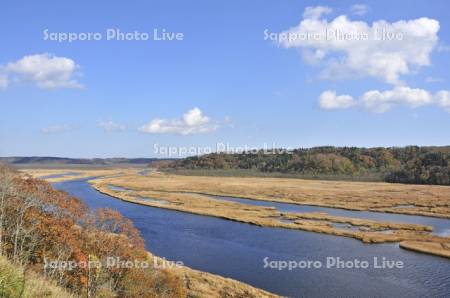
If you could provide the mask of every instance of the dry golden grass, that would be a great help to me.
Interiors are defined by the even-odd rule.
[[[244,197],[259,200],[282,202],[340,208],[352,210],[365,210],[450,218],[450,186],[411,185],[383,183],[363,182],[324,181],[280,178],[221,177],[183,176],[159,174],[152,174],[147,176],[121,176],[114,180],[114,184],[136,190],[147,190],[177,192],[196,192],[217,195]]]
[[[440,256],[450,258],[450,241],[441,243],[432,242],[418,241],[405,241],[400,243],[400,247],[418,252],[427,253],[429,253]]]

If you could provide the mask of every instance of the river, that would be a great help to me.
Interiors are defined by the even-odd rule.
[[[98,192],[87,183],[87,178],[73,181],[54,183],[55,187],[81,199],[92,209],[107,207],[118,211],[133,221],[145,240],[147,249],[156,255],[175,261],[182,261],[186,266],[232,278],[277,294],[294,297],[450,297],[450,263],[448,259],[422,254],[400,249],[397,244],[366,244],[354,239],[302,231],[274,228],[263,228],[247,224],[210,217],[151,207],[125,202]],[[267,262],[276,260],[287,261],[317,261],[323,264],[322,268],[282,270],[265,266]],[[367,261],[370,265],[368,269],[326,268],[327,258],[338,258],[342,261]],[[386,269],[374,268],[373,263],[374,258],[382,259],[384,257],[390,260],[403,262],[403,268]]]

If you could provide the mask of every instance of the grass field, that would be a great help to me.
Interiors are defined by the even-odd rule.
[[[156,174],[151,176],[125,175],[114,178],[113,182],[126,188],[137,190],[147,190],[171,192],[187,192],[206,193],[215,195],[236,196],[260,200],[281,202],[358,210],[389,212],[405,214],[450,218],[450,187],[444,186],[392,184],[381,182],[361,182],[339,181],[309,180],[288,178],[232,177],[191,176],[162,174]]]
[[[170,174],[189,176],[227,177],[254,177],[277,178],[291,178],[313,180],[343,181],[352,181],[375,182],[380,182],[384,181],[384,174],[377,172],[367,172],[356,175],[334,174],[308,174],[288,172],[289,173],[273,172],[264,172],[256,170],[236,169],[230,169],[226,170],[218,169],[197,169],[193,170],[187,169],[174,169],[168,168],[161,170],[165,173]]]

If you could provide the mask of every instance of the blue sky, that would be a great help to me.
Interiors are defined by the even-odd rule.
[[[450,107],[448,70],[450,66],[450,10],[446,1],[169,1],[140,1],[13,1],[0,3],[0,34],[2,38],[0,60],[0,156],[139,157],[157,156],[154,146],[213,146],[217,143],[228,143],[232,146],[262,147],[266,144],[292,148],[325,145],[369,146],[450,145]],[[264,31],[275,33],[301,32],[304,20],[313,22],[311,26],[340,24],[372,28],[373,21],[385,20],[387,28],[399,28],[416,36],[396,43],[317,44],[304,42],[280,43],[264,39]],[[154,29],[183,33],[183,41],[107,41],[105,31],[114,27],[124,32],[138,31],[152,34]],[[44,40],[44,29],[52,33],[75,33],[98,32],[102,34],[102,40],[63,42]],[[344,15],[346,21],[331,23]],[[404,25],[391,25],[402,20],[406,21]],[[307,53],[315,55],[316,60],[307,58]],[[423,57],[418,58],[417,49],[422,51]]]

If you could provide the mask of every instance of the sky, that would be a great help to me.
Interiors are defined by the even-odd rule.
[[[359,146],[450,145],[450,10],[446,1],[317,1],[269,0],[185,1],[181,0],[87,1],[19,1],[2,1],[0,5],[0,156],[123,157],[170,157],[205,153],[209,150],[276,147],[294,148],[326,145]]]

